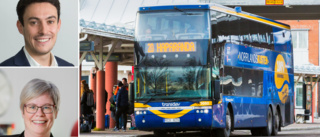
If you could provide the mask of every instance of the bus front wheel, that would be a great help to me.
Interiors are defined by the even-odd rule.
[[[229,137],[231,133],[232,123],[232,115],[230,113],[229,108],[227,108],[226,117],[226,128],[220,129],[216,129],[216,130],[218,137]]]

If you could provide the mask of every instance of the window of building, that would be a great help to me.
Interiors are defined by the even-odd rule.
[[[308,39],[308,29],[293,29],[292,31],[291,29],[292,41],[293,47],[293,51],[294,55],[300,55],[298,56],[294,56],[294,64],[297,65],[302,65],[307,63],[305,62],[309,62],[308,44],[309,40]]]
[[[296,49],[303,49],[307,50],[308,48],[308,29],[295,29],[291,30],[292,32],[292,38],[293,48]]]
[[[303,91],[302,84],[298,84],[295,88],[296,100],[295,98],[296,102],[295,101],[296,104],[296,108],[303,108]]]

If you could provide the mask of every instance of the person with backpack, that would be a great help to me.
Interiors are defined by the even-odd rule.
[[[122,117],[123,129],[122,129],[125,133],[126,129],[127,118],[128,102],[128,91],[120,81],[118,85],[119,89],[119,90],[116,97],[116,129],[115,127],[114,131],[119,131],[119,119],[121,115]]]
[[[94,106],[94,97],[93,99],[94,94],[92,90],[89,90],[88,84],[84,84],[84,91],[81,97],[81,115],[82,119],[83,119],[89,122],[88,124],[89,131],[90,133],[92,125],[93,119],[94,119],[92,115],[93,113],[92,109]]]
[[[92,107],[91,105],[90,98],[88,98],[88,93],[89,95],[90,91],[88,87],[88,84],[84,84],[84,90],[81,97],[81,115],[86,115],[91,114],[93,113],[91,107]],[[89,96],[91,96],[90,94]]]
[[[117,87],[117,86],[116,84],[113,88],[113,92],[112,95],[109,100],[110,104],[111,118],[115,121],[116,121],[115,116],[115,114],[116,106],[114,98],[115,97],[114,93]]]

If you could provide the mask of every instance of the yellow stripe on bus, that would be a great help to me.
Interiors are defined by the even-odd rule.
[[[170,114],[162,112],[158,110],[149,110],[149,111],[158,116],[164,118],[178,118],[183,116],[192,110],[193,109],[185,109],[181,111],[176,113]],[[212,101],[202,101],[198,103],[195,103],[189,106],[210,106],[212,105]],[[135,108],[147,108],[151,107],[150,105],[146,105],[142,103],[136,103],[134,104]]]
[[[152,106],[146,105],[145,105],[142,103],[134,103],[134,107],[137,108],[147,108]]]
[[[193,109],[185,109],[181,111],[176,113],[170,114],[164,113],[158,110],[150,110],[151,112],[160,117],[165,118],[178,118],[183,116],[192,110]]]
[[[229,13],[233,14],[247,18],[255,20],[269,24],[279,27],[287,29],[291,29],[289,28],[291,27],[284,25],[274,22],[268,20],[253,16],[241,13],[237,13],[237,12],[226,9],[220,7],[214,6],[210,7],[214,9],[215,9]]]
[[[212,105],[212,101],[201,101],[198,103],[194,103],[191,105],[189,106],[211,106]],[[134,103],[134,107],[137,108],[147,108],[152,106],[146,104],[140,103]]]

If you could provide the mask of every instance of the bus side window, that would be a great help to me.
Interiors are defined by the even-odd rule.
[[[247,19],[241,18],[239,21],[240,27],[241,25],[240,30],[240,34],[239,32],[241,39],[241,44],[245,46],[249,45],[250,43],[250,33],[248,21]]]
[[[240,36],[240,30],[239,26],[240,18],[236,16],[229,16],[229,27],[228,34],[230,38],[230,42],[238,45],[241,43]]]

